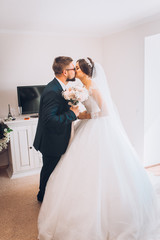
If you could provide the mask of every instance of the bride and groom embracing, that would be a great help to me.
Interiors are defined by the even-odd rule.
[[[112,100],[104,71],[100,64],[94,62],[89,58],[79,59],[74,67],[72,58],[66,57],[58,57],[54,60],[53,67],[55,78],[46,87],[41,97],[39,120],[34,145],[35,149],[40,151],[43,156],[43,165],[40,176],[40,190],[37,196],[38,200],[43,202],[41,206],[38,221],[39,240],[160,240],[159,226],[160,222],[160,216],[156,193],[153,187],[124,130],[117,112]],[[88,93],[88,97],[83,103],[86,109],[84,112],[80,112],[78,107],[70,106],[66,100],[63,94],[69,81],[74,81],[75,77],[80,79],[84,87]],[[77,119],[82,119],[78,122],[73,139],[68,145],[71,134],[71,123]]]

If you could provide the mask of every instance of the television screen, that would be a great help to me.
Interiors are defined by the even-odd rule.
[[[39,112],[40,98],[43,91],[45,87],[45,85],[38,85],[36,86],[18,86],[17,88],[18,102],[18,106],[21,107],[21,113],[24,114],[28,114],[37,113]]]

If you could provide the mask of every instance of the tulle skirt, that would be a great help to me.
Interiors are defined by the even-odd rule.
[[[62,157],[49,179],[46,189],[45,196],[40,211],[38,219],[38,226],[39,234],[38,239],[43,240],[160,240],[159,225],[159,210],[157,202],[157,196],[147,174],[142,165],[128,139],[123,132],[114,125],[109,117],[103,117],[98,119],[86,120],[82,120],[77,128],[73,139],[66,152]]]

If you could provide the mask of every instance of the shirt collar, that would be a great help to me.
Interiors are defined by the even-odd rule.
[[[56,77],[57,80],[61,86],[64,92],[66,89],[66,85],[60,80]]]

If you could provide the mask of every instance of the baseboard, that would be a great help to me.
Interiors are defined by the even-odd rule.
[[[7,171],[7,172],[10,179],[14,179],[28,176],[39,174],[41,170],[41,168],[37,168],[39,169],[30,170],[25,172],[15,173],[12,174],[8,168]]]

